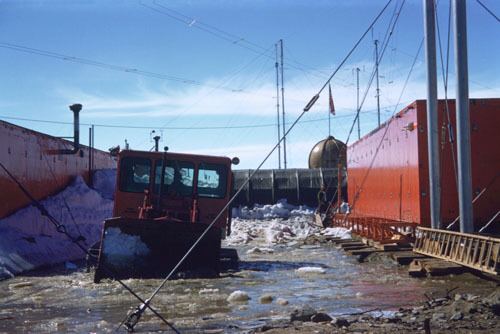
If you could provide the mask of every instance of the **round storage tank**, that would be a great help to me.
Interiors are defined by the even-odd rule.
[[[330,136],[325,139],[320,141],[314,146],[309,155],[309,168],[337,168],[338,162],[342,163],[342,166],[346,167],[346,144],[336,139],[332,136]]]

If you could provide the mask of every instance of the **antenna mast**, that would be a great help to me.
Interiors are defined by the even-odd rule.
[[[360,137],[360,115],[359,96],[359,76],[360,68],[357,67],[356,69],[357,87],[357,109],[356,107],[357,113],[357,117],[358,117],[357,121],[358,139],[359,141]]]
[[[379,79],[379,65],[378,46],[378,40],[374,40],[375,46],[375,56],[376,76],[376,85],[377,111],[378,121],[378,125],[379,127],[381,122],[380,119],[380,101],[379,96],[380,98]]]
[[[276,58],[275,66],[276,70],[276,89],[277,93],[276,98],[277,117],[278,143],[278,168],[281,169],[281,146],[280,142],[281,138],[280,119],[280,107],[279,78],[279,74],[278,53],[278,44],[275,44]]]
[[[284,169],[287,169],[286,146],[286,138],[285,119],[285,115],[284,94],[284,77],[283,72],[284,74],[283,61],[283,40],[281,39],[280,38],[281,60],[281,83],[282,113],[282,118],[283,136],[284,134],[283,143],[283,151]]]

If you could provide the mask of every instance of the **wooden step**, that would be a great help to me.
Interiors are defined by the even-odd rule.
[[[363,249],[370,248],[369,246],[363,245],[357,245],[353,246],[349,246],[343,247],[341,248],[345,251],[347,251],[359,250]]]
[[[415,259],[410,263],[409,274],[413,276],[421,276],[425,275],[432,276],[440,276],[452,274],[457,274],[465,272],[469,270],[468,268],[451,262],[438,259],[430,258],[425,259]]]
[[[349,255],[358,256],[365,256],[365,257],[373,253],[382,252],[384,251],[382,250],[370,247],[369,247],[361,249],[353,250],[346,251]]]
[[[390,243],[382,244],[384,243],[374,242],[373,245],[373,247],[384,250],[385,251],[410,251],[413,249],[410,245],[404,244]]]
[[[421,259],[428,258],[427,256],[419,254],[409,251],[398,251],[400,252],[395,252],[391,254],[391,258],[393,258],[398,264],[403,265],[407,265],[411,263],[414,259]]]
[[[343,249],[347,247],[357,247],[361,246],[363,247],[367,247],[364,243],[360,242],[346,242],[348,243],[344,243],[338,244],[337,248],[341,248]]]

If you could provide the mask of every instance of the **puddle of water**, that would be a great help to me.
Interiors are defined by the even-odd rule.
[[[203,330],[221,329],[226,333],[243,333],[272,319],[288,318],[294,308],[307,304],[320,311],[335,315],[378,308],[395,310],[425,300],[424,293],[443,291],[454,286],[460,286],[472,292],[481,288],[480,280],[472,276],[449,277],[436,279],[416,279],[408,276],[407,269],[388,262],[378,262],[358,264],[355,259],[332,247],[325,245],[318,247],[300,247],[296,244],[274,246],[274,253],[247,253],[255,244],[236,246],[241,259],[241,270],[231,275],[226,273],[220,279],[195,279],[170,281],[151,304],[184,333],[198,333]],[[0,282],[0,332],[109,332],[114,331],[129,309],[138,305],[137,301],[117,283],[107,280],[94,285],[92,274],[85,273],[83,269],[70,272],[62,267],[48,271],[42,271]],[[161,281],[132,279],[124,281],[143,298],[147,298]],[[136,327],[137,332],[161,331],[169,329],[148,311]],[[244,303],[230,303],[226,300],[230,293],[237,290],[245,291],[251,299]],[[323,273],[299,274],[296,270],[302,267],[315,267],[324,269]],[[265,294],[273,295],[273,302],[261,305],[259,298]],[[278,298],[287,299],[288,305],[281,305],[276,302]]]

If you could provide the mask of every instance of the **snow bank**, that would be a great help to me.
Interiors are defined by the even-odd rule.
[[[351,233],[348,229],[342,228],[328,228],[323,230],[314,223],[314,210],[306,206],[294,206],[287,203],[286,200],[280,200],[276,205],[257,205],[253,208],[244,207],[234,208],[232,212],[231,234],[226,240],[227,245],[256,244],[263,244],[269,246],[286,243],[293,241],[302,240],[313,234],[322,234],[329,235],[346,239],[351,238]],[[248,250],[247,254],[257,253],[267,248],[258,247]]]
[[[93,175],[93,179],[92,188],[98,192],[103,198],[107,199],[114,200],[114,194],[116,182],[116,169],[104,169],[100,170],[96,170]]]
[[[286,200],[280,200],[276,205],[257,205],[251,209],[246,207],[234,208],[232,213],[233,217],[232,221],[231,234],[226,241],[229,245],[246,244],[252,241],[259,243],[268,245],[284,243],[294,240],[303,239],[309,235],[320,230],[313,224],[314,210],[305,206],[294,206],[287,203]]]
[[[0,279],[10,277],[25,271],[34,269],[38,267],[84,258],[85,254],[64,235],[58,232],[49,220],[40,214],[39,210],[33,206],[29,206],[5,218],[0,220]],[[103,220],[111,216],[113,204],[111,200],[102,197],[100,193],[88,187],[80,176],[77,176],[73,182],[66,189],[54,196],[49,197],[41,202],[52,216],[66,226],[68,232],[74,237],[83,236],[85,240],[84,244],[87,249],[100,238]],[[67,209],[64,200],[71,210],[71,214]]]
[[[236,218],[249,219],[289,218],[294,216],[311,215],[314,213],[314,209],[306,206],[295,206],[288,204],[286,199],[280,199],[277,204],[273,205],[262,205],[256,204],[251,210],[247,207],[232,208],[232,217]]]

